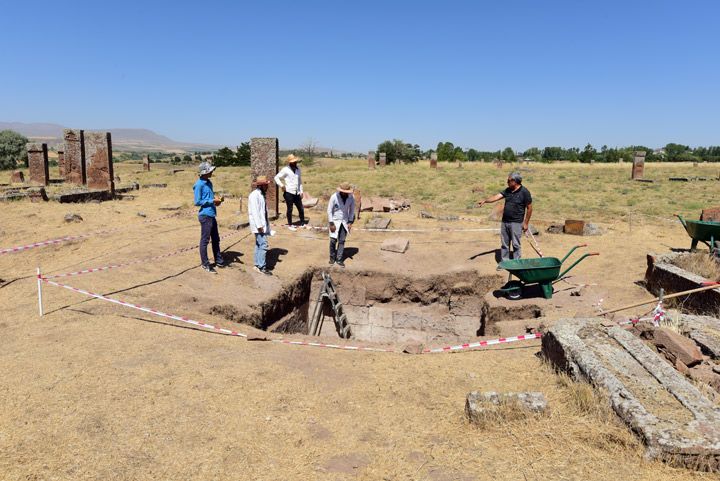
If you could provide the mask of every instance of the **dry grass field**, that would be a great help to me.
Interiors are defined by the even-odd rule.
[[[115,164],[122,182],[167,183],[168,188],[136,190],[134,199],[72,205],[21,201],[1,205],[0,248],[108,229],[114,232],[0,256],[0,479],[7,480],[249,480],[607,480],[710,480],[718,476],[677,469],[645,459],[643,447],[590,388],[557,375],[538,358],[539,340],[453,354],[419,355],[342,351],[255,341],[217,334],[51,286],[44,286],[45,317],[38,317],[35,267],[52,274],[158,256],[197,244],[198,226],[192,208],[193,168],[171,175],[159,165],[144,174],[138,164]],[[578,265],[568,283],[589,284],[582,298],[559,292],[543,304],[549,317],[593,315],[599,305],[609,308],[652,297],[635,282],[643,279],[646,252],[665,252],[671,247],[689,247],[690,240],[672,215],[677,212],[696,219],[703,207],[719,204],[720,181],[670,182],[668,177],[718,177],[717,165],[646,164],[646,176],[655,183],[631,182],[629,165],[534,165],[520,166],[534,198],[536,223],[542,232],[549,223],[577,217],[601,225],[604,235],[584,238],[544,233],[537,238],[546,254],[561,255],[581,241],[602,254]],[[365,195],[396,195],[411,199],[412,210],[392,215],[391,228],[416,227],[433,231],[407,234],[412,246],[405,255],[382,252],[377,247],[387,233],[353,232],[347,244],[358,249],[346,269],[389,271],[414,276],[471,269],[494,274],[492,255],[472,256],[496,248],[500,239],[491,232],[455,232],[443,229],[493,227],[488,208],[475,209],[473,202],[502,188],[511,166],[499,169],[487,164],[443,165],[433,172],[426,162],[369,171],[364,160],[323,160],[304,170],[305,190],[317,197],[330,193],[341,180],[355,183]],[[228,303],[243,307],[265,300],[309,266],[326,264],[327,234],[279,229],[271,241],[275,275],[270,278],[251,272],[253,240],[242,230],[221,242],[232,264],[215,277],[200,271],[196,250],[152,261],[60,280],[76,287],[245,332],[252,329],[210,314],[212,305]],[[466,393],[475,390],[542,391],[549,401],[550,414],[528,420],[511,420],[479,427],[468,424],[463,412]],[[219,168],[214,179],[215,188],[231,195],[219,210],[221,235],[233,234],[227,227],[245,218],[237,197],[248,195],[249,168]],[[419,218],[420,209],[475,219],[447,222]],[[321,209],[307,211],[312,224],[325,223]],[[62,218],[70,211],[83,216],[84,222],[68,224]],[[162,211],[165,205],[181,206],[179,211]],[[0,172],[0,183],[9,181],[9,172]],[[480,186],[486,194],[470,192]],[[642,309],[621,314],[643,314]]]

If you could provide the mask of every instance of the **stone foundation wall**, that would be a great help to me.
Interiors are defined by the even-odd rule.
[[[655,295],[659,295],[659,290],[663,288],[665,295],[698,288],[708,280],[672,264],[673,260],[683,253],[672,253],[659,256],[652,254],[647,254],[647,267],[645,278],[647,289]],[[708,314],[717,315],[720,310],[720,288],[717,288],[691,294],[680,299],[684,309],[696,314]]]

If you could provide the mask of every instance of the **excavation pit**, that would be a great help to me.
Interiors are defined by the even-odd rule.
[[[285,284],[275,297],[254,307],[252,313],[242,313],[230,305],[216,306],[211,311],[234,321],[246,323],[263,330],[274,333],[307,335],[315,333],[321,337],[354,339],[359,341],[386,344],[403,344],[416,343],[428,345],[470,341],[479,336],[500,334],[503,321],[532,320],[542,316],[542,309],[531,300],[513,302],[510,306],[496,303],[493,294],[505,282],[499,275],[483,275],[473,270],[452,272],[420,278],[380,272],[314,268],[306,271],[293,281]],[[321,296],[324,274],[329,274],[341,306],[338,311],[326,296],[320,308],[316,307]]]

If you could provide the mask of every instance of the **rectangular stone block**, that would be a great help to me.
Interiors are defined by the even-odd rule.
[[[373,325],[371,330],[372,332],[372,342],[395,342],[397,339],[397,334],[395,330],[388,328]]]
[[[64,129],[64,175],[67,182],[75,184],[86,184],[85,150],[84,141],[84,130]]]
[[[642,179],[644,174],[644,164],[645,160],[646,152],[642,151],[635,151],[634,154],[632,172],[631,179]]]
[[[368,324],[350,324],[351,338],[362,341],[372,341],[372,326]]]
[[[379,306],[371,306],[369,310],[369,323],[375,326],[387,328],[392,328],[393,324],[393,314],[392,310]]]
[[[112,151],[111,134],[108,132],[84,132],[86,168],[86,178],[88,189],[106,190],[114,194],[114,174],[112,156]]]
[[[145,155],[143,158],[143,170],[146,171],[150,171],[150,160],[149,155]]]
[[[29,172],[29,181],[32,183],[39,184],[45,186],[49,185],[49,166],[48,159],[47,144],[33,144],[35,143],[27,145]]]
[[[277,217],[279,210],[279,198],[278,187],[272,179],[278,173],[279,157],[279,143],[277,138],[251,138],[250,144],[251,150],[251,184],[257,176],[266,176],[271,182],[266,195],[266,200],[269,217]]]
[[[392,311],[392,324],[393,328],[400,329],[413,329],[418,331],[422,330],[423,322],[423,318],[419,316],[410,313],[397,311]]]
[[[380,152],[379,155],[379,163],[380,167],[382,167],[386,166],[387,162],[387,157],[385,152]]]
[[[433,153],[431,154],[430,163],[430,167],[436,169],[437,167],[437,153]]]
[[[411,329],[399,329],[396,333],[396,338],[395,342],[402,343],[421,343],[426,344],[428,341],[428,335],[424,332]]]
[[[578,235],[582,236],[584,233],[585,222],[581,220],[566,220],[564,227],[564,233],[574,235]]]
[[[720,467],[720,412],[709,398],[640,339],[618,326],[605,327],[599,319],[566,319],[558,321],[542,339],[542,352],[558,369],[566,371],[577,380],[590,382],[605,396],[616,413],[646,445],[646,453],[649,458],[661,460],[677,466],[706,471],[718,471]]]
[[[59,175],[61,179],[65,179],[65,166],[64,151],[60,150],[59,149],[57,153],[58,155],[58,161]]]
[[[375,152],[373,151],[369,151],[367,157],[368,164],[368,168],[374,170],[376,167]]]
[[[716,222],[720,222],[720,207],[711,207],[713,208],[703,209],[702,211],[700,219],[704,221]]]
[[[345,314],[346,314],[349,323],[356,325],[368,325],[369,323],[368,314],[369,308],[365,307],[343,304]]]

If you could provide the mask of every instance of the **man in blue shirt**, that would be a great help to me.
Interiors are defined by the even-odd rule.
[[[202,268],[207,272],[217,274],[217,272],[209,262],[207,255],[207,247],[209,242],[212,241],[212,249],[216,267],[224,267],[226,264],[220,252],[220,241],[216,217],[216,207],[222,203],[222,198],[216,197],[213,190],[213,186],[210,178],[215,168],[208,162],[202,162],[199,167],[199,175],[200,177],[193,187],[194,193],[194,205],[199,206],[199,214],[198,216],[201,227],[201,236],[199,248]]]

